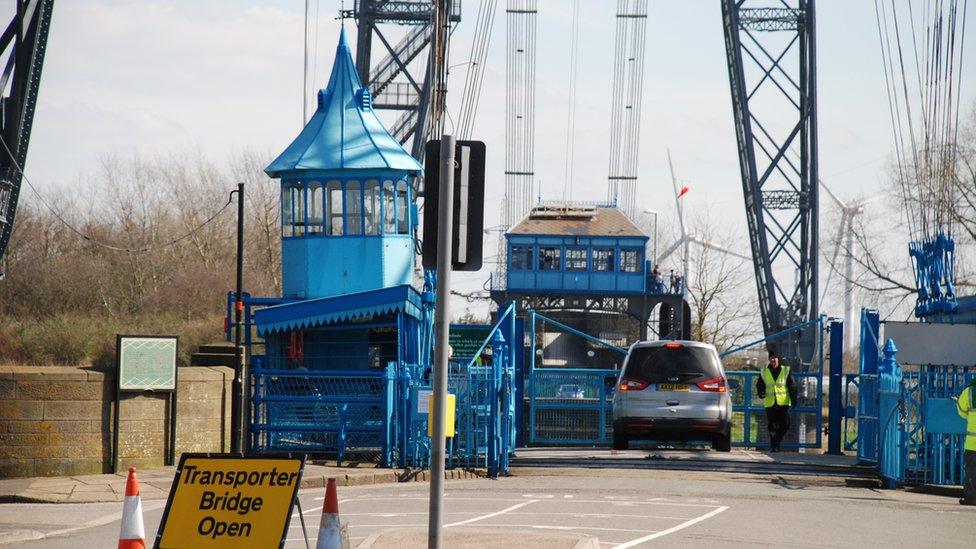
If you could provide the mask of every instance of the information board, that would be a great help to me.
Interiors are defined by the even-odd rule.
[[[120,391],[143,391],[147,390],[164,391],[173,391],[176,387],[176,363],[178,339],[174,336],[138,336],[118,335],[117,340],[118,366],[118,386]]]
[[[452,349],[454,358],[472,358],[485,340],[491,332],[491,326],[487,325],[451,325],[449,333],[449,344]]]
[[[288,455],[264,455],[244,458],[234,454],[183,454],[168,498],[154,547],[159,549],[208,548],[268,548],[284,546],[293,504],[300,484],[304,465],[304,456],[295,457]]]

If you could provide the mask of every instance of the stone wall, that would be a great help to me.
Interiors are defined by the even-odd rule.
[[[75,367],[29,366],[0,366],[0,478],[15,477],[73,475],[111,472],[115,385],[115,370]],[[233,371],[225,367],[184,367],[178,371],[177,427],[176,456],[183,452],[220,452],[229,450],[230,406]],[[169,426],[166,396],[148,393],[122,395],[119,454],[119,471],[131,466],[143,468],[163,466]]]

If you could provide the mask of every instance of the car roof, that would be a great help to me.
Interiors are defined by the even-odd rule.
[[[631,349],[640,348],[648,348],[661,347],[669,343],[677,343],[687,347],[700,348],[715,350],[717,349],[713,345],[699,341],[687,340],[659,340],[655,341],[638,341],[631,345]]]

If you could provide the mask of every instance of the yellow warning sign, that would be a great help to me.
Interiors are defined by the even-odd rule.
[[[154,546],[161,549],[210,548],[262,548],[283,547],[293,504],[301,479],[305,457],[277,456],[273,455],[242,458],[238,455],[202,454],[182,454]]]

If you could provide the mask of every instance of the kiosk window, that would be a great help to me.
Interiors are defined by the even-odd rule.
[[[321,182],[314,181],[307,184],[308,218],[308,234],[321,234],[323,230],[323,218],[324,194]]]
[[[381,233],[382,219],[380,190],[379,181],[375,180],[367,180],[364,185],[365,225],[365,234],[370,235],[377,235]]]
[[[628,272],[632,273],[639,272],[639,268],[641,260],[641,250],[625,250],[621,250],[621,272]]]
[[[363,233],[362,220],[362,198],[360,181],[346,181],[345,205],[346,235],[359,235]]]
[[[341,185],[338,180],[330,180],[327,184],[329,214],[328,226],[327,231],[329,235],[341,236],[343,233],[343,193]]]
[[[566,270],[587,270],[587,248],[571,247],[573,248],[567,248],[566,253]]]
[[[513,246],[511,254],[511,268],[514,270],[530,270],[532,263],[532,247],[528,246]]]
[[[303,236],[304,232],[304,204],[302,192],[302,186],[299,184],[287,184],[282,187],[282,237]]]
[[[593,249],[593,271],[599,271],[612,272],[614,269],[614,251],[611,249]]]
[[[539,247],[539,270],[559,270],[561,266],[560,261],[561,257],[561,249],[554,247]]]
[[[397,184],[396,205],[397,219],[397,234],[409,234],[408,199],[408,187],[406,181],[399,181]]]
[[[393,181],[387,180],[383,182],[383,205],[384,233],[391,234],[396,234],[395,194]]]

